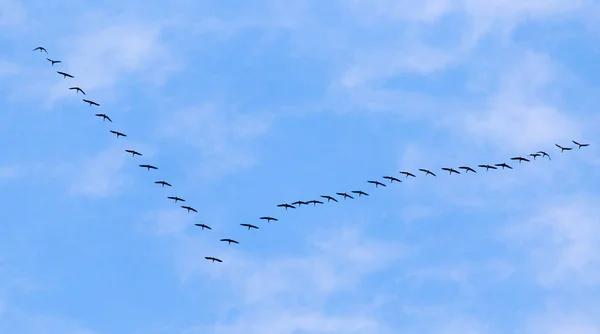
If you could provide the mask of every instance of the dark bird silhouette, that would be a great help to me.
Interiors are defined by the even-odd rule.
[[[413,177],[417,177],[415,175],[409,172],[403,171],[402,171],[398,173],[406,175],[406,178],[410,177],[409,176]]]
[[[188,213],[191,211],[195,212],[195,213],[199,212],[197,210],[189,206],[182,206],[180,207],[186,209]]]
[[[154,166],[147,164],[140,164],[142,165],[138,165],[140,166],[138,167],[147,168],[148,172],[151,169],[157,170],[158,168]]]
[[[295,209],[296,207],[292,205],[286,203],[277,205],[279,207],[283,207],[287,210],[288,208],[292,208]]]
[[[521,162],[524,161],[530,162],[530,160],[519,156],[517,157],[510,158],[512,159],[510,160],[519,161],[520,164]]]
[[[363,195],[365,196],[369,196],[370,195],[362,191],[358,190],[359,191],[352,191],[352,193],[355,193],[359,195],[359,197]]]
[[[460,166],[459,169],[461,169],[465,170],[465,173],[468,173],[470,171],[474,173],[478,173],[472,168],[467,166]]]
[[[486,171],[490,169],[497,169],[497,167],[486,164],[485,165],[481,164],[483,165],[478,165],[478,167],[483,168],[487,169],[486,170]]]
[[[111,133],[116,134],[117,138],[120,136],[125,137],[127,137],[127,135],[123,133],[117,131],[111,130],[110,131]]]
[[[103,119],[103,121],[108,120],[111,122],[113,121],[105,114],[95,114],[95,116],[102,117]]]
[[[74,78],[75,77],[67,73],[59,71],[57,71],[58,74],[63,75],[63,77],[64,79],[68,77],[70,78]]]
[[[220,241],[227,242],[229,246],[232,243],[239,244],[239,242],[235,240],[231,239],[220,239]]]
[[[543,151],[540,151],[536,152],[542,155],[542,157],[548,157],[549,160],[551,160],[550,155]]]
[[[340,192],[336,193],[337,195],[345,197],[344,198],[344,199],[348,198],[348,197],[352,199],[354,199],[354,197],[344,192]]]
[[[178,201],[185,202],[185,200],[181,198],[174,196],[170,196],[166,198],[171,199],[175,201],[176,202]]]
[[[433,175],[434,177],[437,175],[432,172],[426,169],[419,169],[419,171],[421,171],[425,173],[425,175]]]
[[[201,227],[202,230],[207,229],[212,230],[212,228],[202,223],[197,223],[193,225],[200,227]]]
[[[337,202],[339,201],[335,198],[331,196],[325,195],[323,195],[319,196],[328,200],[328,202],[333,200],[333,201]]]
[[[52,66],[56,63],[62,63],[62,61],[49,59],[50,58],[46,58],[47,60],[51,62],[51,66]]]
[[[125,151],[132,154],[132,157],[136,155],[142,156],[142,154],[134,150],[130,150],[129,149],[125,150]]]
[[[573,149],[569,147],[563,147],[557,144],[555,144],[557,147],[561,149],[561,153],[565,151],[569,151]]]
[[[297,205],[299,207],[302,205],[306,205],[309,203],[302,201],[297,201],[290,204],[295,205]]]
[[[509,169],[513,169],[513,168],[505,163],[501,163],[499,164],[495,164],[495,166],[502,167],[502,169],[509,168]]]
[[[398,182],[402,182],[402,181],[392,176],[383,176],[384,179],[386,179],[390,180],[390,183],[393,183],[394,181]]]
[[[162,181],[157,181],[153,182],[156,184],[160,184],[163,188],[165,185],[170,187],[173,186],[169,183],[165,181],[160,180]]]
[[[449,172],[449,176],[450,175],[453,173],[460,174],[460,172],[458,172],[458,171],[451,168],[441,168],[441,169]]]
[[[39,46],[40,47],[35,47],[37,48],[33,49],[33,51],[40,50],[41,53],[42,51],[48,54],[47,50],[43,47]]]
[[[381,186],[387,187],[386,186],[386,185],[378,181],[374,180],[370,180],[366,182],[369,182],[367,183],[375,184],[376,187]]]
[[[216,261],[220,263],[223,262],[223,261],[215,257],[205,257],[205,259],[210,260],[214,263]]]
[[[258,229],[260,228],[256,226],[251,224],[250,224],[243,223],[239,225],[249,228],[247,229],[250,230],[251,228]]]
[[[306,203],[312,203],[314,207],[316,204],[325,204],[321,201],[315,200],[311,200]]]
[[[271,217],[266,216],[258,218],[262,220],[268,220],[266,221],[270,223],[270,221],[278,221],[278,219]]]
[[[85,99],[83,99],[84,102],[89,103],[90,108],[92,105],[99,106],[100,106],[99,104],[93,101]]]
[[[537,157],[541,156],[542,155],[538,153],[534,153],[527,155],[533,157],[533,158],[535,161]]]
[[[577,142],[573,140],[572,142],[577,145],[579,149],[582,147],[586,147],[590,145],[591,144],[582,144]]]
[[[84,95],[86,95],[86,93],[79,87],[71,87],[68,89],[73,90],[74,90],[77,92],[75,93],[80,92]]]

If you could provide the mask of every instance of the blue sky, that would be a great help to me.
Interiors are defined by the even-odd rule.
[[[599,74],[600,6],[595,1],[452,1],[190,1],[152,2],[132,1],[60,2],[0,0],[0,70],[2,230],[0,237],[0,333],[92,334],[109,333],[253,334],[364,333],[518,333],[583,334],[600,333],[600,241]],[[502,162],[540,150],[548,151],[553,159],[511,164],[515,169],[448,176],[439,168]],[[370,197],[287,211],[275,205],[349,190],[366,190]],[[413,171],[418,177],[377,190],[365,181],[397,174],[401,170]],[[165,197],[184,197],[199,213],[189,214]],[[573,139],[592,145],[560,154],[554,143],[570,146]],[[70,87],[79,86],[101,107],[88,107]],[[30,51],[42,44],[51,58],[64,62],[51,67],[44,54]],[[112,125],[92,115],[100,111],[112,117]],[[429,168],[438,174],[435,178],[422,175],[417,168]],[[257,219],[268,214],[280,220],[269,224]],[[145,162],[160,169],[149,172],[137,166]],[[164,189],[152,182],[163,179],[174,185]],[[261,230],[245,230],[239,223],[257,224]],[[218,239],[235,238],[241,244],[229,246]],[[144,155],[133,158],[123,150],[133,148]],[[204,222],[213,230],[201,231],[192,224]],[[204,256],[217,256],[225,262],[211,264]],[[60,78],[57,69],[73,74],[75,79]],[[117,139],[109,130],[123,131],[129,137]]]

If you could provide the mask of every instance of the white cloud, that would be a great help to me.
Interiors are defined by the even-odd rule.
[[[6,166],[0,166],[0,181],[12,179],[17,178],[23,176],[25,172],[24,171],[23,167],[19,165],[10,165]]]
[[[167,119],[160,121],[158,130],[160,135],[166,138],[181,140],[196,150],[200,157],[203,167],[199,170],[195,168],[195,176],[214,180],[239,170],[252,166],[257,160],[255,151],[252,142],[269,130],[273,121],[273,117],[269,115],[252,113],[244,114],[213,104],[204,104],[197,107],[186,108],[169,115]]]
[[[581,195],[573,197],[563,197],[545,205],[538,207],[536,213],[531,217],[516,222],[508,227],[504,232],[504,236],[509,243],[518,245],[525,250],[533,273],[537,281],[545,287],[558,287],[568,285],[594,285],[600,283],[600,211],[598,198]]]

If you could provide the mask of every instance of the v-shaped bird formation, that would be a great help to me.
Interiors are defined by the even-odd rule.
[[[356,197],[371,196],[363,190],[351,190],[352,195],[347,192],[334,192],[339,198],[326,194],[319,197],[327,202],[315,199],[305,200],[300,200],[290,203],[277,204],[276,207],[287,209],[295,209],[312,204],[312,206],[321,205],[332,202],[338,202],[338,198],[342,199],[355,199]],[[538,158],[551,160],[550,154],[542,150],[526,155],[531,158],[516,156],[509,159],[512,161],[520,163],[530,163]],[[455,168],[450,166],[441,168],[442,171],[448,172],[448,176],[471,173],[476,174],[475,168],[468,166],[459,166]],[[490,164],[479,164],[477,167],[486,171],[501,169],[514,169],[505,162]],[[385,175],[380,178],[388,180],[390,185],[394,183],[403,183],[401,179],[391,175]],[[437,177],[437,174],[429,169],[421,168],[417,170],[425,176]],[[382,187],[387,187],[387,184],[377,180],[367,180],[366,182],[375,186],[375,188]],[[132,158],[144,156],[143,154],[133,149],[126,149],[125,154],[131,154]],[[147,164],[139,164],[139,167],[146,169],[149,173],[152,170],[158,170],[157,166]],[[269,223],[278,221],[278,219],[271,216],[260,216],[257,220],[264,220]],[[89,107],[100,107],[100,104],[90,99],[82,99],[83,102],[89,104]],[[61,71],[55,71],[65,79],[75,79],[74,75]],[[416,178],[416,175],[408,171],[399,171],[398,173],[404,176],[405,181],[408,177]],[[259,230],[258,226],[247,223],[242,223],[239,225],[248,230],[254,229]],[[127,137],[126,133],[110,129],[109,132],[115,135],[117,139],[120,137]],[[154,183],[163,187],[173,187],[170,183],[164,180],[157,180]],[[199,213],[196,209],[189,205],[180,205],[180,207],[188,212]],[[95,116],[102,118],[103,122],[108,120],[112,124],[112,119],[104,113],[96,113]],[[561,153],[572,150],[574,148],[555,144]],[[228,238],[221,238],[220,241],[225,242],[229,245],[234,244],[239,244],[238,241]],[[79,86],[69,87],[69,89],[87,96],[87,94]],[[186,200],[177,196],[168,196],[167,199],[177,202],[186,202]],[[194,225],[204,230],[212,230],[211,227],[203,223],[195,223]],[[589,146],[589,143],[581,143],[573,140],[572,143],[576,145],[579,149]],[[212,262],[224,262],[220,259],[213,256],[206,256],[205,259]],[[50,63],[53,68],[55,64],[61,64],[63,61],[46,58]],[[44,47],[39,46],[32,50],[48,53]]]

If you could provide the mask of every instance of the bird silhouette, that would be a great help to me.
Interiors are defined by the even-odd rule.
[[[205,257],[205,259],[210,260],[214,263],[215,261],[220,263],[223,262],[223,261],[215,257]]]
[[[125,151],[132,154],[132,158],[133,157],[136,155],[142,156],[142,154],[134,150],[130,150],[129,149],[125,150]]]
[[[478,165],[478,167],[483,168],[487,169],[485,170],[488,171],[490,169],[497,169],[497,167],[486,164],[484,165],[483,163],[482,165]]]
[[[160,184],[163,188],[165,185],[170,187],[173,186],[169,183],[161,180],[162,181],[157,181],[153,182],[156,184]]]
[[[518,161],[519,161],[520,164],[521,162],[524,161],[530,162],[530,160],[523,157],[518,156],[516,157],[511,158],[511,160]]]
[[[561,149],[561,153],[565,151],[569,151],[573,149],[569,147],[563,147],[557,144],[555,144],[557,147]]]
[[[33,51],[40,50],[41,53],[42,51],[48,54],[47,50],[43,47],[39,46],[40,47],[35,47],[37,48],[33,49]]]
[[[460,174],[460,172],[458,172],[458,171],[451,168],[441,168],[441,169],[449,172],[449,175],[453,174],[451,173]]]
[[[539,153],[534,153],[527,155],[533,157],[533,158],[535,161],[537,157],[541,156],[541,154]]]
[[[79,92],[80,92],[84,95],[86,95],[86,93],[79,87],[72,87],[68,88],[71,90],[75,90],[77,94]]]
[[[74,78],[75,77],[67,73],[59,71],[57,71],[58,74],[63,75],[63,77],[64,79],[68,77],[70,78]]]
[[[243,223],[239,225],[249,228],[248,229],[248,230],[253,229],[251,228],[258,229],[260,228],[256,226],[251,224],[250,224]]]
[[[340,196],[343,196],[344,199],[349,198],[354,199],[354,197],[344,192],[337,192],[336,194]]]
[[[302,205],[306,205],[309,203],[302,201],[297,201],[290,204],[295,205],[297,205],[299,207]]]
[[[403,171],[398,172],[401,174],[407,175],[406,176],[407,179],[410,175],[412,177],[416,177],[415,175],[409,172]]]
[[[306,203],[312,203],[314,207],[317,204],[325,204],[321,201],[317,200],[311,200]]]
[[[189,206],[182,206],[180,207],[186,209],[188,213],[191,211],[195,212],[195,213],[199,212],[197,210]]]
[[[170,196],[166,198],[171,199],[175,201],[176,202],[178,201],[185,202],[185,200],[181,198],[174,196]]]
[[[370,180],[366,182],[369,182],[367,183],[375,184],[376,187],[381,186],[385,187],[388,186],[378,181],[374,180]]]
[[[103,121],[108,120],[111,122],[113,121],[105,114],[95,114],[95,116],[102,117],[103,119]]]
[[[541,154],[543,158],[544,157],[548,157],[549,160],[551,160],[550,155],[543,151],[538,151],[537,153]]]
[[[126,137],[127,137],[127,135],[123,133],[117,131],[111,130],[110,131],[111,133],[116,134],[117,138],[119,138],[119,136]]]
[[[425,175],[431,175],[435,177],[437,175],[435,174],[429,170],[425,169],[419,169],[419,171],[421,171],[425,173]]]
[[[101,105],[93,101],[85,99],[82,99],[84,102],[89,103],[90,108],[92,105],[99,106]]]
[[[148,172],[151,169],[157,170],[158,168],[154,166],[147,164],[140,164],[139,167],[146,168],[147,168]]]
[[[365,195],[363,196],[368,196],[370,195],[362,191],[358,190],[359,191],[352,191],[352,193],[355,193],[359,195],[359,197]]]
[[[465,170],[465,173],[468,173],[470,171],[473,173],[477,173],[473,168],[466,166],[460,166],[459,169],[461,169]]]
[[[499,164],[495,164],[495,166],[502,167],[502,169],[509,168],[509,169],[513,169],[513,168],[505,163],[501,163]]]
[[[384,179],[386,179],[390,180],[390,183],[393,183],[394,181],[398,182],[402,182],[402,181],[392,176],[383,176]]]
[[[278,221],[278,219],[272,217],[266,216],[258,218],[262,220],[268,220],[266,221],[270,223],[270,221]]]
[[[220,239],[220,241],[225,242],[229,243],[227,244],[230,245],[232,243],[239,244],[239,242],[235,240],[231,239],[226,238],[228,239]]]
[[[207,225],[206,225],[202,223],[197,223],[193,225],[200,227],[201,227],[202,230],[206,229],[211,230],[213,229]]]
[[[288,208],[292,208],[295,209],[296,207],[292,205],[285,203],[284,204],[280,204],[276,205],[279,207],[283,207],[287,210]]]
[[[582,144],[577,142],[573,140],[572,142],[578,146],[578,150],[579,149],[582,147],[586,147],[590,145],[588,144]]]
[[[338,202],[339,201],[335,198],[331,196],[325,195],[323,195],[319,196],[328,200],[329,201],[327,202],[332,201]]]
[[[62,63],[62,61],[49,59],[50,58],[46,58],[47,60],[51,62],[51,66],[52,66],[56,63]]]

